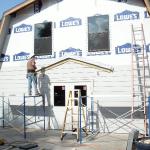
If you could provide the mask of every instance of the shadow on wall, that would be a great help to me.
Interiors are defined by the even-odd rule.
[[[26,121],[30,124],[31,123],[37,123],[43,121],[41,120],[45,114],[46,120],[47,126],[46,124],[47,129],[59,129],[59,126],[57,121],[53,110],[53,106],[51,105],[50,94],[50,80],[48,75],[46,74],[45,73],[45,69],[43,68],[40,73],[38,77],[38,84],[39,90],[42,95],[42,99],[41,101],[41,97],[28,97],[29,99],[30,100],[26,101],[27,105],[26,103],[25,110],[26,114],[26,118],[29,116],[30,116],[30,119],[26,119]],[[12,118],[10,119],[9,120],[10,123],[15,125],[16,126],[21,125],[19,126],[23,125],[24,103],[20,105],[11,105],[10,107],[10,111],[12,115]],[[27,103],[31,100],[33,102],[35,103],[31,105],[30,105]],[[43,103],[45,100],[45,112],[43,108]]]
[[[5,57],[5,54],[1,53],[0,54],[0,71],[2,66],[2,65],[4,57]]]
[[[46,74],[45,73],[45,69],[43,68],[41,68],[41,70],[40,74],[38,78],[38,87],[40,92],[43,96],[44,99],[48,106],[47,113],[49,117],[48,123],[49,127],[48,125],[49,130],[51,128],[50,125],[50,121],[51,121],[54,128],[55,129],[59,129],[59,127],[53,111],[53,107],[52,107],[50,99],[50,80],[48,75]]]

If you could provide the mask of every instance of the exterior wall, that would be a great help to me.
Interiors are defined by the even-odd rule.
[[[119,3],[115,1],[99,0],[64,0],[58,3],[52,2],[45,2],[40,13],[33,14],[33,5],[17,12],[17,16],[11,19],[10,27],[12,30],[11,34],[7,35],[4,45],[3,52],[6,52],[6,56],[2,63],[0,74],[0,94],[7,96],[13,95],[21,97],[24,93],[27,94],[26,65],[28,55],[34,51],[34,24],[46,21],[53,21],[52,37],[53,37],[52,43],[53,51],[51,56],[41,56],[37,61],[38,68],[51,64],[54,60],[58,60],[64,58],[60,54],[61,51],[70,47],[82,50],[82,56],[75,56],[78,57],[89,59],[93,62],[94,61],[101,62],[105,64],[113,66],[115,72],[111,73],[100,72],[93,69],[76,64],[67,63],[46,72],[50,80],[50,98],[52,106],[53,104],[53,85],[65,85],[69,89],[70,85],[88,84],[89,108],[90,104],[91,95],[95,96],[95,100],[99,100],[103,106],[114,107],[126,107],[130,108],[132,104],[131,99],[131,58],[130,47],[127,46],[127,43],[131,43],[131,24],[139,24],[143,23],[144,27],[147,46],[149,47],[150,41],[150,37],[149,39],[150,32],[149,28],[150,20],[145,8],[137,5],[128,5],[128,3]],[[110,52],[88,52],[88,29],[87,18],[99,14],[105,14],[109,15]],[[71,17],[74,18],[80,18],[83,24],[76,26],[72,26],[60,27],[61,22]],[[60,129],[62,126],[63,118],[59,116],[66,110],[63,108],[53,107],[53,110]],[[15,28],[24,24],[30,26],[30,30],[27,32],[14,33]],[[71,56],[72,54],[66,52],[65,56]],[[126,14],[122,13],[126,10],[131,11]],[[11,103],[15,101],[15,99],[11,98]],[[58,128],[55,125],[54,128]]]

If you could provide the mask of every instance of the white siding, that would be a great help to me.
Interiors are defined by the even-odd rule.
[[[103,106],[116,107],[120,107],[124,106],[128,107],[132,107],[131,90],[132,92],[131,83],[131,54],[116,54],[115,49],[118,45],[122,45],[126,43],[131,43],[131,24],[139,24],[143,23],[145,32],[146,43],[150,43],[150,37],[149,39],[150,32],[149,28],[150,20],[149,18],[144,18],[144,14],[145,8],[138,5],[130,5],[127,3],[118,3],[117,1],[99,0],[64,0],[58,3],[45,2],[40,13],[33,14],[33,5],[18,12],[16,17],[11,19],[10,27],[12,28],[12,33],[6,37],[3,50],[8,55],[10,55],[10,62],[5,62],[1,63],[0,78],[0,95],[10,96],[11,95],[22,96],[27,93],[26,64],[27,61],[13,61],[13,55],[22,52],[33,53],[34,49],[34,24],[46,21],[51,21],[57,25],[53,27],[53,52],[56,52],[56,58],[48,59],[38,59],[37,64],[39,69],[52,63],[54,59],[59,59],[59,52],[70,47],[83,50],[81,58],[84,57],[93,61],[101,62],[110,65],[115,69],[112,73],[101,72],[95,69],[90,68],[86,66],[70,62],[59,66],[50,70],[46,71],[51,83],[64,84],[64,85],[69,84],[91,82],[89,89],[91,90],[88,96],[93,95],[95,96],[95,101],[99,100]],[[101,55],[87,56],[88,52],[88,28],[87,17],[93,16],[97,14],[109,14],[110,49],[111,55]],[[137,11],[140,13],[140,19],[134,20],[114,21],[114,15],[122,12],[126,10]],[[79,18],[83,21],[81,26],[73,26],[60,28],[60,22],[70,17]],[[31,32],[14,33],[14,28],[22,24],[27,24],[33,27]],[[64,119],[61,117],[62,111],[64,114],[65,108],[61,109],[54,107],[54,113],[60,127],[61,128]],[[51,97],[54,94],[50,93]],[[14,105],[15,97],[14,99],[13,103]]]

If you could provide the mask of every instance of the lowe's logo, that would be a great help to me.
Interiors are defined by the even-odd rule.
[[[150,16],[148,12],[146,10],[144,13],[144,18],[150,18]]]
[[[114,21],[119,21],[128,20],[132,20],[139,19],[139,12],[134,12],[126,10],[122,12],[115,15],[114,16]]]
[[[65,20],[60,21],[60,27],[65,27],[74,26],[78,26],[82,24],[82,22],[80,18],[75,18],[71,17]]]
[[[131,53],[131,43],[126,43],[126,44],[119,46],[115,47],[115,50],[116,54],[127,54]],[[141,47],[138,45],[134,45],[133,48],[134,48],[134,52],[137,53],[141,52]]]
[[[146,45],[146,51],[149,52],[150,52],[150,44]]]
[[[119,46],[115,47],[115,50],[116,54],[126,54],[131,53],[131,44],[130,43],[126,43],[126,44]]]
[[[0,62],[9,62],[10,60],[10,56],[8,55],[0,55]]]
[[[20,61],[27,60],[29,57],[29,53],[21,52],[20,53],[13,55],[13,61]]]
[[[30,25],[22,24],[19,26],[14,28],[14,33],[28,32],[32,31],[32,26]]]
[[[61,57],[66,56],[82,56],[82,50],[78,49],[76,49],[71,47],[69,48],[68,48],[59,52],[59,56]]]

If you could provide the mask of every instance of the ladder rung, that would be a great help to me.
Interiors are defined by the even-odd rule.
[[[141,35],[141,32],[136,31],[135,30],[134,35]]]
[[[88,112],[95,113],[97,113],[97,111],[88,110]]]
[[[143,31],[141,27],[134,27],[133,31],[135,32],[142,31]]]
[[[141,70],[143,68],[135,68],[137,69],[132,69],[135,70]]]
[[[143,78],[143,76],[141,76],[135,75],[134,78]]]
[[[78,132],[68,131],[64,131],[61,133],[68,134],[78,134]]]
[[[68,110],[72,110],[73,108],[71,106],[67,106]]]
[[[78,113],[74,113],[71,115],[78,115]]]
[[[143,31],[141,29],[137,29],[132,31],[135,33],[133,34],[137,33],[141,33]]]
[[[134,84],[134,86],[142,86],[144,84],[140,83],[142,84]]]
[[[144,63],[144,59],[140,58],[138,61],[138,63],[143,64]]]
[[[147,68],[148,70],[149,66],[140,66],[137,68],[132,70],[136,70],[145,69],[143,68],[145,67],[146,70]]]
[[[134,92],[134,95],[144,94],[144,92]]]
[[[132,30],[139,29],[137,30],[141,29],[142,31],[142,27],[138,25],[134,25],[133,27],[134,29]]]
[[[133,63],[138,64],[136,63],[142,62],[144,61],[133,61]]]
[[[89,124],[92,124],[95,125],[93,124],[97,125],[97,122],[89,122]]]
[[[144,39],[135,39],[135,41],[144,41]]]
[[[64,124],[69,125],[67,124],[72,125],[77,125],[78,123],[78,121],[73,121],[73,123],[69,122]]]
[[[77,125],[79,121],[73,121],[73,123],[71,122],[67,122],[64,124],[69,125],[67,124],[73,125]]]
[[[149,66],[139,66],[139,68],[141,68],[145,67],[145,69],[149,69]]]
[[[144,76],[143,76],[139,75],[141,76],[135,75],[134,78],[144,78]],[[150,76],[149,75],[145,75],[145,79],[150,78]]]
[[[142,98],[144,96],[140,95],[134,95],[134,97],[138,97],[137,96]]]
[[[75,100],[79,100],[79,98],[67,98],[70,100],[74,101]]]
[[[148,56],[141,57],[144,55],[142,54],[139,55],[137,55],[139,59],[143,59],[143,60],[148,58]]]

